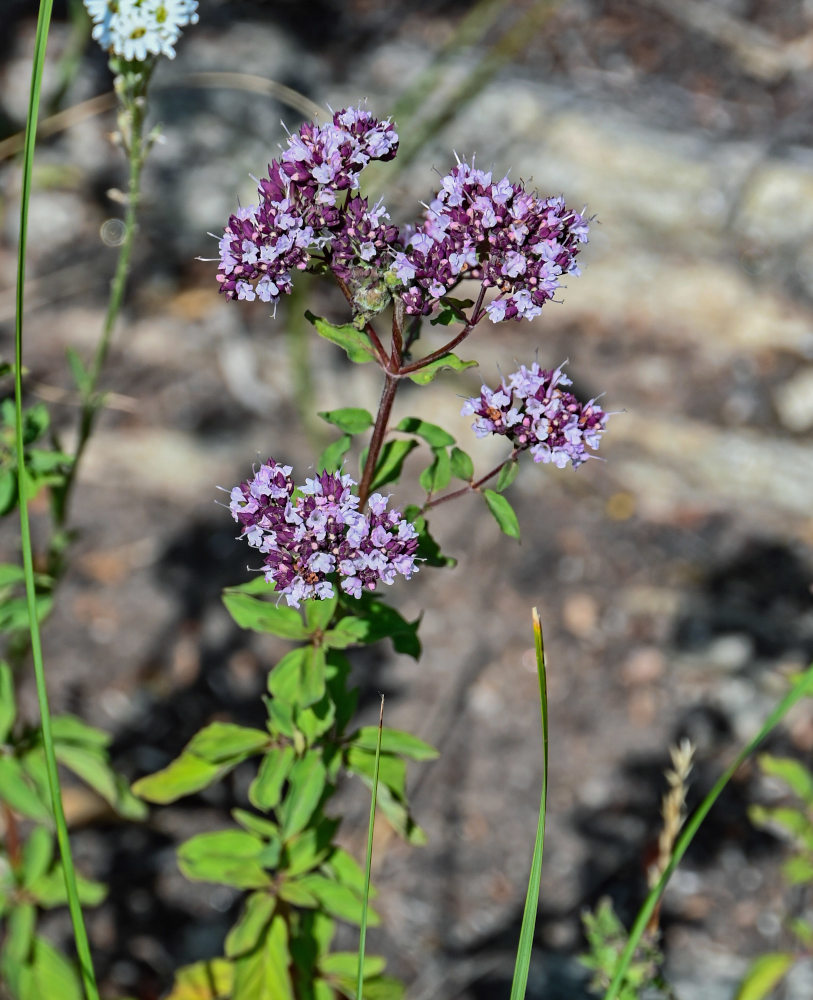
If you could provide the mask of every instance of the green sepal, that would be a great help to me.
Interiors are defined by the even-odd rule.
[[[342,348],[346,353],[350,361],[357,363],[367,363],[375,360],[375,352],[367,335],[352,324],[334,325],[306,310],[305,316],[314,327],[319,335]]]
[[[484,489],[482,494],[490,511],[494,517],[503,533],[519,541],[520,535],[520,529],[517,516],[509,502],[500,494],[492,490]]]
[[[408,377],[417,384],[424,385],[433,381],[437,375],[446,370],[457,372],[479,365],[477,361],[464,361],[452,353],[448,353],[440,358],[434,360],[418,370],[410,373]]]
[[[318,415],[327,422],[337,427],[346,434],[354,435],[362,433],[374,425],[374,419],[368,410],[356,407],[347,407],[330,411],[319,411]]]

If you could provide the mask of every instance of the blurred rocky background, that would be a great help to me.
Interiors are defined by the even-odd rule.
[[[383,920],[369,942],[410,985],[410,1000],[490,1000],[508,996],[538,806],[541,753],[530,613],[539,607],[549,656],[551,751],[549,819],[536,954],[528,995],[536,1000],[576,1000],[585,996],[580,912],[608,894],[628,923],[643,897],[670,745],[687,734],[699,747],[690,802],[697,802],[813,652],[813,118],[813,4],[808,0],[611,0],[480,2],[405,0],[201,0],[199,25],[187,29],[175,60],[156,69],[150,118],[165,136],[148,163],[134,273],[106,379],[110,406],[90,446],[75,500],[76,556],[44,635],[53,704],[114,732],[116,764],[132,778],[166,764],[200,725],[215,718],[260,723],[265,672],[285,647],[235,629],[219,601],[220,588],[246,579],[246,552],[217,496],[270,454],[306,473],[323,434],[300,411],[377,404],[378,379],[306,333],[304,308],[342,321],[344,303],[331,287],[311,282],[271,320],[262,304],[227,303],[216,293],[213,238],[239,201],[247,205],[287,126],[296,128],[310,103],[339,107],[365,98],[376,114],[397,116],[403,155],[371,177],[398,222],[413,220],[458,152],[596,214],[580,277],[534,323],[484,325],[465,347],[481,368],[403,392],[398,415],[424,406],[488,467],[494,453],[471,439],[459,399],[533,357],[549,368],[568,358],[577,389],[614,412],[598,460],[573,473],[527,464],[512,490],[524,533],[520,546],[502,536],[477,497],[436,511],[433,532],[459,563],[457,571],[428,570],[393,594],[405,615],[423,614],[424,657],[418,664],[377,649],[357,657],[364,721],[373,720],[379,690],[386,693],[387,720],[440,746],[442,759],[412,772],[413,805],[429,846],[409,849],[380,826],[374,863]],[[69,428],[77,412],[64,359],[68,344],[89,353],[98,334],[120,234],[121,206],[109,193],[126,182],[123,157],[112,145],[111,76],[75,4],[58,4],[51,38],[29,235],[27,355],[32,396],[52,404],[56,425]],[[143,827],[115,824],[79,786],[68,793],[80,867],[111,884],[110,899],[89,920],[108,994],[158,999],[177,965],[218,953],[236,905],[230,890],[185,882],[174,863],[174,844],[194,831],[225,825],[251,774],[239,769],[232,783],[154,813]],[[667,893],[662,919],[668,975],[682,1000],[726,1000],[754,954],[788,946],[783,919],[811,901],[786,894],[778,873],[782,844],[750,827],[747,804],[771,799],[772,786],[745,767],[709,818]],[[34,31],[34,4],[3,0],[0,77],[0,318],[10,352],[20,177],[17,134],[24,125]],[[811,761],[813,709],[803,703],[771,747]],[[367,791],[349,783],[343,794],[345,843],[361,857],[366,829]],[[784,989],[784,1000],[813,996],[813,969],[802,963]],[[4,559],[16,559],[15,523],[0,535]],[[400,505],[415,498],[405,485],[395,495]]]

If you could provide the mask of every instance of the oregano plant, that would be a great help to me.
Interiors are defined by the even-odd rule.
[[[207,787],[250,758],[257,764],[245,807],[234,810],[232,827],[194,836],[179,848],[179,864],[186,877],[230,886],[246,893],[239,919],[225,939],[223,956],[180,970],[172,996],[242,1000],[332,1000],[357,996],[357,955],[331,950],[337,921],[361,923],[364,879],[359,863],[335,841],[340,819],[330,807],[339,782],[349,773],[373,787],[378,729],[355,723],[357,693],[350,683],[352,648],[389,640],[397,653],[419,657],[418,621],[408,621],[383,597],[384,588],[431,568],[452,565],[429,532],[428,518],[434,507],[480,494],[504,534],[519,538],[519,521],[505,494],[525,452],[536,462],[578,468],[598,447],[608,416],[595,402],[577,399],[561,366],[524,365],[464,404],[476,437],[505,437],[505,456],[495,468],[476,473],[474,460],[450,433],[419,412],[392,424],[393,401],[406,380],[426,386],[442,371],[461,372],[477,364],[454,353],[481,326],[537,317],[568,275],[578,275],[577,256],[587,240],[588,220],[558,197],[545,197],[458,159],[415,227],[399,231],[382,202],[371,205],[361,192],[363,170],[371,161],[391,161],[399,148],[394,124],[359,107],[339,110],[324,124],[304,124],[258,183],[258,202],[231,215],[219,241],[218,289],[229,301],[262,301],[273,308],[291,291],[298,270],[323,274],[337,283],[347,301],[347,322],[337,325],[308,312],[315,333],[341,348],[351,362],[379,369],[383,384],[377,413],[358,407],[322,410],[319,415],[338,435],[303,475],[278,458],[269,458],[230,491],[228,507],[241,541],[254,551],[255,576],[224,591],[224,604],[239,626],[286,639],[294,645],[268,673],[265,728],[214,721],[196,734],[169,766],[136,782],[134,792],[153,803],[168,803]],[[410,812],[406,788],[406,762],[432,760],[437,751],[412,734],[383,727],[378,762],[378,805],[398,834],[415,845],[426,838]],[[393,999],[403,994],[402,984],[384,975],[382,959],[364,958],[364,997]],[[415,499],[401,511],[391,504],[388,489],[400,482],[412,451],[425,455],[425,466],[414,483],[401,484]],[[426,320],[445,337],[439,347],[421,348]],[[349,469],[347,457],[358,438],[362,448],[358,475]]]

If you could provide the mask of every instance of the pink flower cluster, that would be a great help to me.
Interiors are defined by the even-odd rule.
[[[305,599],[327,599],[334,596],[334,580],[340,580],[341,590],[358,599],[364,590],[374,591],[378,583],[392,584],[399,573],[407,579],[417,570],[415,553],[418,545],[417,529],[396,510],[387,510],[388,498],[376,493],[370,497],[365,515],[358,510],[359,497],[351,491],[355,483],[351,476],[324,472],[309,480],[295,492],[291,466],[282,466],[270,459],[253,476],[230,491],[231,516],[242,525],[241,537],[264,555],[265,577],[283,595],[290,606],[297,607]]]
[[[427,314],[463,276],[478,279],[487,288],[494,288],[497,294],[486,309],[492,322],[518,318],[532,319],[539,314],[544,303],[553,296],[564,274],[579,274],[576,259],[581,244],[587,242],[588,223],[583,215],[567,208],[562,198],[541,198],[505,178],[494,183],[491,175],[462,161],[446,176],[422,226],[412,237],[406,250],[395,254],[394,271],[407,290],[402,293],[408,314]]]
[[[324,125],[308,123],[288,138],[287,149],[269,165],[268,177],[259,181],[259,204],[233,213],[219,242],[220,258],[218,273],[219,288],[228,298],[276,302],[281,294],[291,293],[291,271],[305,269],[311,252],[327,248],[338,237],[345,259],[354,255],[367,267],[383,246],[397,241],[398,231],[393,227],[381,227],[381,220],[389,217],[379,205],[370,211],[366,199],[352,198],[352,210],[339,204],[341,193],[358,189],[360,171],[372,160],[389,160],[397,153],[398,137],[390,120],[379,121],[364,109],[349,108],[334,113],[332,121]]]
[[[598,449],[608,415],[597,406],[594,399],[584,403],[564,388],[572,384],[560,367],[554,370],[543,370],[535,363],[529,368],[523,365],[495,390],[482,385],[480,397],[466,400],[461,411],[464,415],[476,415],[472,428],[478,438],[493,434],[505,435],[518,452],[528,448],[536,462],[551,463],[562,469],[570,462],[575,469],[591,456],[585,448]]]

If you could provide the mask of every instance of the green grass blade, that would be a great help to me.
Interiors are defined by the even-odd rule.
[[[381,699],[375,758],[366,855],[364,887],[360,930],[356,1000],[362,1000],[363,996],[364,964],[370,888],[374,829],[381,748],[383,729],[383,717],[384,695]]]
[[[687,822],[675,845],[671,860],[657,884],[648,895],[641,908],[630,932],[629,940],[619,960],[614,977],[605,993],[604,1000],[615,1000],[639,942],[673,872],[685,854],[691,842],[708,813],[738,768],[756,749],[787,713],[802,697],[813,694],[813,664],[799,678],[789,692],[775,707],[757,734],[740,752],[719,779]]]
[[[21,539],[31,642],[48,778],[70,910],[83,984],[87,1000],[99,1000],[87,935],[77,889],[76,878],[63,808],[51,729],[51,724],[37,615],[33,561],[27,502],[27,477],[24,458],[22,403],[23,327],[25,262],[32,170],[45,54],[53,0],[42,0],[39,9],[25,136],[16,295],[15,344],[15,389],[16,443]]]
[[[549,737],[546,670],[542,631],[537,609],[533,608],[533,625],[539,686],[543,745],[543,765],[542,786],[537,830],[526,897],[513,979],[510,1000],[522,1000],[526,992],[539,899],[546,815]]]

